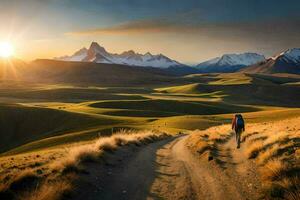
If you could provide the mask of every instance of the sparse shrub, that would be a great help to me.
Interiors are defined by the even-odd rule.
[[[260,171],[262,176],[263,180],[267,181],[278,180],[282,178],[281,176],[286,168],[287,170],[287,166],[285,163],[278,159],[274,159],[269,161],[263,166],[262,166]]]
[[[74,157],[74,161],[75,159],[78,163],[85,162],[96,162],[100,153],[100,151],[97,151],[95,148],[95,147],[89,145],[87,146],[83,146],[75,148],[72,149],[69,154],[70,154],[71,157]]]
[[[287,177],[280,181],[279,183],[285,190],[285,195],[284,195],[286,199],[292,200],[296,200],[300,199],[300,177],[298,176],[294,176],[296,177]]]
[[[65,196],[70,196],[72,189],[70,182],[65,180],[61,180],[63,181],[49,182],[47,182],[41,185],[42,186],[32,192],[28,192],[21,195],[20,200],[58,200]]]
[[[284,188],[277,184],[274,184],[274,183],[268,188],[267,193],[267,194],[271,199],[276,198],[283,198],[284,196]]]
[[[114,137],[115,143],[117,146],[123,146],[129,143],[128,142],[126,139],[125,139],[121,137]]]
[[[228,140],[232,134],[230,127],[231,126],[225,125],[220,125],[222,126],[213,127],[206,130],[202,131],[197,130],[192,132],[191,133],[187,141],[187,145],[193,152],[197,152],[198,155],[205,154],[203,153],[208,152],[209,159],[210,157],[212,160],[217,149],[217,144],[222,143]]]
[[[66,162],[61,169],[61,174],[63,175],[71,173],[78,173],[80,172],[79,165],[78,167],[77,163],[73,162]]]
[[[112,151],[116,150],[117,146],[116,141],[111,138],[102,138],[98,140],[96,144],[96,145],[98,148],[100,150],[112,152]]]
[[[276,144],[274,145],[267,150],[268,151],[261,152],[257,158],[258,159],[258,163],[262,165],[266,163],[268,161],[273,158],[277,151],[279,147],[279,146],[280,145]]]
[[[247,148],[246,153],[249,159],[252,159],[257,157],[259,153],[263,150],[264,146],[264,145],[263,141],[258,141],[254,142]]]
[[[2,184],[0,188],[0,199],[14,199],[18,196],[17,195],[25,192],[30,191],[38,186],[41,180],[41,178],[32,171],[30,170],[26,170],[20,173],[16,176],[10,179],[10,182],[9,182],[4,185]]]
[[[17,175],[9,185],[9,189],[13,191],[20,191],[25,190],[36,187],[40,179],[34,172],[30,170],[27,170]]]
[[[246,142],[246,141],[248,138],[256,135],[260,133],[255,131],[253,132],[251,132],[247,133],[247,132],[242,134],[241,142],[242,140],[242,142]]]

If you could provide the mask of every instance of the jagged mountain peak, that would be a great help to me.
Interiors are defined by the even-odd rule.
[[[292,48],[280,53],[275,56],[271,57],[271,59],[276,60],[282,58],[286,59],[292,62],[300,62],[300,48]]]
[[[266,59],[265,58],[264,56],[259,54],[250,52],[246,52],[246,53],[235,54],[233,53],[229,54],[225,54],[219,57],[217,57],[201,63],[196,66],[196,68],[200,70],[202,72],[234,72],[242,68],[262,61]]]
[[[262,55],[255,53],[245,52],[247,53],[235,54],[224,54],[218,62],[219,64],[224,65],[245,65],[245,66],[249,65],[254,64],[265,59],[266,58]]]
[[[300,74],[300,48],[293,48],[282,52],[274,56],[267,59],[263,62],[250,66],[242,70],[243,72],[252,73],[287,73]]]
[[[97,48],[101,49],[104,49],[104,47],[100,46],[98,43],[93,41],[90,46],[90,49],[96,49],[94,48],[99,49]]]
[[[149,52],[148,52],[143,55],[145,56],[154,56]]]
[[[73,56],[80,55],[87,52],[89,50],[85,47],[82,48],[73,54]]]
[[[76,52],[77,54],[75,55],[57,58],[58,60],[73,61],[95,62],[100,63],[105,63],[122,64],[135,66],[154,67],[162,68],[166,68],[174,66],[184,66],[184,65],[165,56],[166,55],[160,54],[154,55],[148,52],[145,54],[139,54],[132,50],[126,51],[120,54],[115,54],[107,52],[104,47],[100,46],[97,42],[92,42],[89,49],[82,49]]]
[[[123,57],[128,57],[136,55],[136,52],[132,50],[127,50],[129,51],[124,51],[124,52],[119,55]]]
[[[88,50],[88,54],[94,54],[93,56],[95,56],[95,54],[99,54],[103,55],[104,56],[109,56],[110,58],[110,55],[106,50],[105,48],[101,46],[96,42],[92,42],[89,49]]]

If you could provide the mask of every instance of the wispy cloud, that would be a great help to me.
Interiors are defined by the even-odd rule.
[[[195,28],[195,26],[193,26],[186,24],[181,23],[177,23],[171,20],[165,19],[152,19],[150,20],[142,20],[132,21],[108,27],[104,27],[92,29],[81,30],[67,33],[69,35],[92,35],[113,34],[137,34],[152,33],[173,32],[181,31],[186,30],[191,30]]]
[[[196,40],[199,38],[207,48],[210,42],[214,44],[219,41],[220,45],[225,43],[229,47],[246,45],[251,46],[260,52],[264,52],[268,54],[283,50],[287,48],[296,47],[300,46],[300,40],[299,36],[300,32],[300,20],[266,20],[256,21],[234,22],[210,22],[199,19],[195,20],[190,14],[186,16],[174,17],[133,21],[109,27],[83,30],[67,33],[68,35],[77,36],[125,35],[142,36],[146,34],[165,34],[176,33],[175,37],[169,37],[175,40],[178,35]],[[206,37],[205,41],[202,40]]]
[[[285,21],[287,20],[276,21],[272,20],[243,22],[221,22],[217,23],[215,22],[211,23],[206,21],[196,20],[185,18],[161,18],[159,19],[152,19],[132,21],[121,24],[108,27],[103,27],[92,29],[88,29],[75,31],[66,33],[68,35],[82,36],[83,35],[101,35],[108,34],[106,35],[124,34],[128,35],[130,34],[163,33],[188,33],[205,35],[212,38],[214,37],[223,38],[235,38],[237,39],[242,38],[246,40],[253,38],[260,40],[280,39],[284,41],[293,36],[300,34],[300,20],[293,20]]]

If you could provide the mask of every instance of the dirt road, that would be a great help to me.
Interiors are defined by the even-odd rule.
[[[185,142],[188,136],[183,136],[177,138],[169,139],[151,144],[144,147],[133,148],[127,148],[115,154],[109,155],[106,160],[105,165],[100,165],[91,164],[88,166],[89,174],[83,175],[78,184],[78,194],[73,198],[86,200],[93,199],[198,199],[228,199],[232,200],[239,199],[259,199],[261,185],[256,172],[256,166],[245,157],[243,143],[241,149],[235,149],[235,142],[233,136],[226,142],[218,145],[218,151],[214,160],[208,161],[206,155],[198,156],[192,154],[186,146]]]

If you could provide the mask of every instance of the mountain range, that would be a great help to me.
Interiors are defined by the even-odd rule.
[[[177,75],[193,74],[201,72],[198,69],[187,66],[171,66],[167,68],[131,66],[122,64],[98,63],[91,61],[84,62],[80,58],[78,63],[74,56],[72,61],[42,60],[37,60],[30,62],[25,62],[16,58],[6,59],[0,59],[0,80],[22,80],[30,82],[70,83],[83,84],[116,85],[131,85],[140,84],[142,85],[165,82],[172,82]],[[300,48],[295,48],[282,52],[275,56],[268,58],[253,65],[241,68],[239,71],[243,73],[265,74],[284,73],[300,75]],[[222,63],[227,60],[228,56],[223,56],[207,63]],[[82,55],[79,52],[76,56]],[[234,67],[235,62],[231,61]]]
[[[265,56],[255,53],[245,53],[241,54],[224,54],[223,56],[215,58],[212,59],[201,63],[195,66],[195,68],[199,70],[199,72],[204,73],[211,73],[209,72],[219,73],[234,72],[239,70],[245,67],[255,64],[264,60],[265,60]]]
[[[239,71],[250,73],[278,73],[282,72],[287,73],[298,73],[300,64],[300,49],[296,48],[285,51],[271,58],[265,58],[265,56],[257,53],[252,53],[250,52],[238,54],[225,54],[223,55],[198,64],[193,66],[185,65],[162,54],[154,55],[148,52],[144,54],[137,53],[132,50],[126,51],[120,54],[113,53],[109,53],[106,49],[95,42],[92,42],[89,48],[82,48],[70,56],[65,56],[56,58],[54,59],[62,61],[85,62],[126,65],[130,66],[147,67],[159,68],[171,73],[179,75],[198,73],[227,73]]]
[[[249,73],[263,73],[267,74],[274,73],[285,73],[300,74],[300,48],[294,48],[283,52],[277,55],[264,60],[264,61],[258,63],[254,65],[249,66],[241,70],[242,72]]]
[[[88,62],[101,63],[116,64],[120,64],[134,66],[152,67],[165,68],[173,67],[184,66],[184,65],[161,54],[153,55],[148,52],[145,54],[141,54],[137,53],[132,50],[126,51],[120,54],[115,54],[107,52],[106,49],[95,42],[92,42],[89,49],[83,48],[76,52],[71,56],[67,56],[56,58],[57,60],[70,61],[77,61]]]

